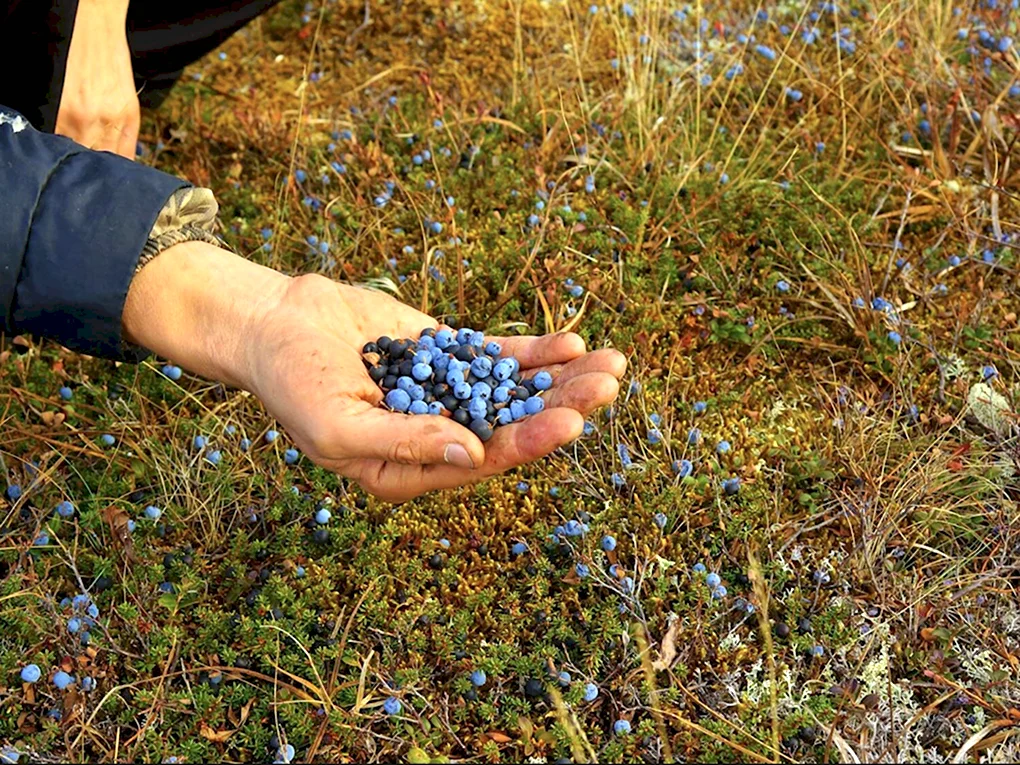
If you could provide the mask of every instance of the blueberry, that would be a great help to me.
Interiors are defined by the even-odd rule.
[[[524,409],[526,415],[534,415],[544,410],[545,402],[541,397],[533,396],[524,401]]]
[[[303,566],[298,565],[295,569],[295,576],[298,578],[302,578],[305,576],[306,572]]]
[[[317,524],[323,525],[327,524],[331,518],[331,514],[329,510],[325,508],[320,508],[315,514],[315,520]]]
[[[205,455],[205,459],[211,464],[215,466],[220,464],[222,458],[222,454],[220,450],[212,450]]]
[[[712,589],[711,595],[715,599],[720,599],[724,598],[727,594],[727,590],[725,586],[720,585]]]
[[[423,382],[431,377],[433,373],[432,367],[428,364],[424,363],[415,363],[412,368],[412,375],[413,379],[419,382]]]
[[[988,380],[997,376],[998,376],[998,371],[994,365],[985,365],[982,369],[981,373],[983,380],[987,381]]]
[[[9,500],[15,501],[21,497],[23,492],[21,486],[17,484],[9,484],[6,490],[6,495]]]
[[[575,571],[579,578],[587,578],[590,574],[590,570],[588,565],[579,562],[575,566]]]
[[[59,690],[63,691],[69,686],[74,683],[74,677],[71,675],[61,670],[56,673],[53,678],[53,683]]]
[[[72,617],[72,618],[68,620],[67,627],[68,631],[73,634],[79,632],[82,626],[82,623],[80,619],[76,617]]]
[[[592,702],[598,697],[599,693],[598,686],[590,682],[586,684],[583,698],[587,702]]]
[[[707,403],[704,401],[698,401],[694,403],[693,408],[694,413],[699,414],[704,413],[707,408]]]
[[[820,645],[814,645],[810,650],[810,655],[813,657],[821,657],[825,654],[824,648]]]
[[[251,440],[245,437],[240,440],[239,446],[242,452],[246,452],[250,449],[251,445]]]
[[[273,443],[278,437],[279,433],[275,430],[270,429],[266,433],[264,437],[266,443]]]
[[[693,465],[691,461],[686,459],[675,460],[672,466],[673,470],[680,478],[684,478],[690,475],[693,470]]]
[[[291,465],[297,463],[300,457],[300,454],[298,450],[294,448],[288,448],[284,453],[284,460],[286,464]]]
[[[478,381],[471,386],[471,399],[481,399],[487,403],[492,398],[493,392],[493,388],[486,382]]]
[[[700,429],[695,427],[689,430],[687,438],[688,444],[692,445],[696,445],[700,442],[701,438],[701,433]]]
[[[717,445],[716,450],[719,454],[724,454],[730,451],[731,447],[729,442],[725,440],[721,440]]]
[[[510,408],[503,408],[497,411],[496,421],[500,425],[508,425],[512,423],[514,419]]]
[[[492,426],[484,419],[476,418],[470,421],[470,428],[481,441],[486,442],[492,437],[493,433]]]
[[[534,678],[530,678],[525,684],[525,694],[531,698],[537,698],[542,696],[545,692],[545,687],[541,680]]]
[[[113,446],[117,442],[114,436],[110,434],[104,434],[100,436],[100,441],[103,446],[109,447]]]
[[[492,372],[492,376],[497,380],[501,382],[507,380],[513,375],[515,370],[512,362],[507,359],[502,359],[494,365]]]
[[[480,379],[488,377],[492,371],[493,367],[491,359],[486,356],[478,356],[470,362],[470,372]]]
[[[73,516],[75,511],[75,506],[69,501],[66,500],[59,503],[56,507],[56,511],[59,516],[65,518],[69,518]]]
[[[294,746],[288,743],[282,747],[278,748],[276,753],[277,761],[286,765],[292,762],[296,755],[296,753]]]
[[[207,444],[207,440],[204,436],[196,435],[193,439],[192,445],[194,450],[200,450],[204,449]]]
[[[384,400],[386,406],[395,411],[400,412],[406,412],[411,404],[411,397],[405,390],[395,389],[387,393]]]
[[[35,663],[26,665],[21,671],[20,676],[25,683],[34,684],[41,678],[41,670]]]
[[[740,492],[741,485],[741,481],[739,477],[734,477],[723,480],[722,485],[725,494],[730,495],[735,495]]]
[[[442,329],[437,331],[434,337],[437,348],[444,350],[452,344],[454,343],[454,335],[450,330]]]
[[[570,685],[572,679],[570,674],[566,671],[561,671],[557,676],[557,680],[562,687],[566,687]],[[583,565],[582,563],[577,565]]]
[[[67,401],[71,400],[73,393],[72,389],[67,386],[62,386],[59,390],[59,394],[60,398]]]
[[[157,520],[161,517],[162,513],[161,509],[153,505],[149,505],[144,509],[144,513],[147,518],[151,520]]]
[[[471,386],[466,382],[461,382],[453,384],[453,395],[459,400],[464,401],[469,399],[471,395]]]
[[[659,512],[653,517],[653,521],[658,528],[663,529],[667,525],[668,519],[664,513]]]
[[[525,554],[527,552],[528,548],[526,544],[522,542],[515,542],[511,548],[511,554],[515,557]]]
[[[429,414],[430,408],[430,404],[426,404],[423,400],[413,400],[407,410],[409,414],[416,415],[422,415]]]
[[[893,331],[888,332],[887,337],[893,344],[897,345],[902,342],[902,336],[897,331],[893,330]]]
[[[535,388],[540,391],[545,391],[552,387],[552,377],[548,372],[542,371],[534,376],[533,381]]]
[[[486,672],[480,669],[472,672],[470,680],[475,687],[480,687],[484,686],[487,680]]]
[[[518,420],[526,416],[525,403],[524,401],[516,399],[510,402],[509,409],[511,416],[514,421]]]
[[[631,725],[629,721],[623,719],[619,719],[614,724],[613,728],[616,735],[623,736],[629,734],[631,731]]]

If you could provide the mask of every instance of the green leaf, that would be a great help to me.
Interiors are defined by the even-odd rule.
[[[413,765],[423,765],[431,762],[431,759],[425,751],[418,747],[412,747],[407,754],[407,762]]]
[[[171,612],[175,612],[177,609],[178,602],[176,594],[172,593],[163,593],[158,599],[158,603]]]

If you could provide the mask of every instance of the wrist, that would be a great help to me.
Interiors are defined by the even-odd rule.
[[[125,339],[172,360],[194,372],[239,388],[252,389],[255,377],[254,365],[260,319],[278,303],[292,279],[273,270],[253,263],[216,246],[203,242],[191,241],[169,247],[136,274],[129,289],[122,320]]]

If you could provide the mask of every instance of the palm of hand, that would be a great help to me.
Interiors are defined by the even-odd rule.
[[[382,293],[336,284],[324,278],[297,278],[277,308],[264,318],[259,358],[269,360],[255,365],[256,392],[310,460],[361,483],[366,490],[391,501],[401,501],[430,490],[472,483],[543,456],[580,435],[585,414],[614,400],[626,363],[621,353],[608,349],[585,354],[583,340],[574,334],[499,339],[506,354],[516,355],[526,378],[544,368],[554,376],[554,387],[546,394],[547,410],[524,421],[496,429],[495,435],[484,446],[469,430],[445,417],[400,415],[378,407],[384,394],[368,375],[361,358],[361,347],[381,336],[417,338],[422,328],[439,326],[434,319]],[[463,445],[475,469],[446,464],[449,444]]]

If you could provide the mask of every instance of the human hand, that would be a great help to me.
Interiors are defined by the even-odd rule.
[[[581,435],[585,415],[615,399],[626,364],[624,356],[612,348],[586,353],[582,338],[572,333],[533,337],[493,338],[502,344],[504,354],[516,356],[526,378],[545,368],[555,379],[544,411],[521,422],[499,427],[484,446],[470,430],[445,417],[404,415],[378,407],[384,394],[368,375],[360,354],[364,344],[381,336],[417,338],[422,328],[439,326],[436,320],[382,293],[339,284],[311,274],[292,280],[273,308],[266,313],[250,335],[250,386],[310,460],[358,482],[367,491],[389,501],[403,501],[431,490],[474,483],[546,455]]]
[[[55,130],[57,134],[66,136],[91,149],[110,151],[134,160],[140,124],[140,108],[135,86],[130,53],[126,33],[126,17],[128,0],[80,0],[76,14]]]
[[[573,333],[499,339],[505,353],[516,357],[526,378],[545,368],[554,378],[554,386],[545,394],[546,410],[522,421],[498,428],[485,446],[469,429],[441,416],[396,414],[378,406],[384,394],[368,375],[360,353],[365,343],[383,336],[416,338],[423,328],[439,326],[434,319],[382,293],[341,285],[315,274],[291,278],[203,242],[186,242],[167,249],[139,272],[131,283],[123,315],[124,337],[195,372],[254,392],[304,453],[315,462],[354,480],[368,491],[390,501],[403,501],[431,490],[473,483],[542,457],[581,435],[585,415],[615,399],[627,361],[612,348],[586,353],[582,339]]]

